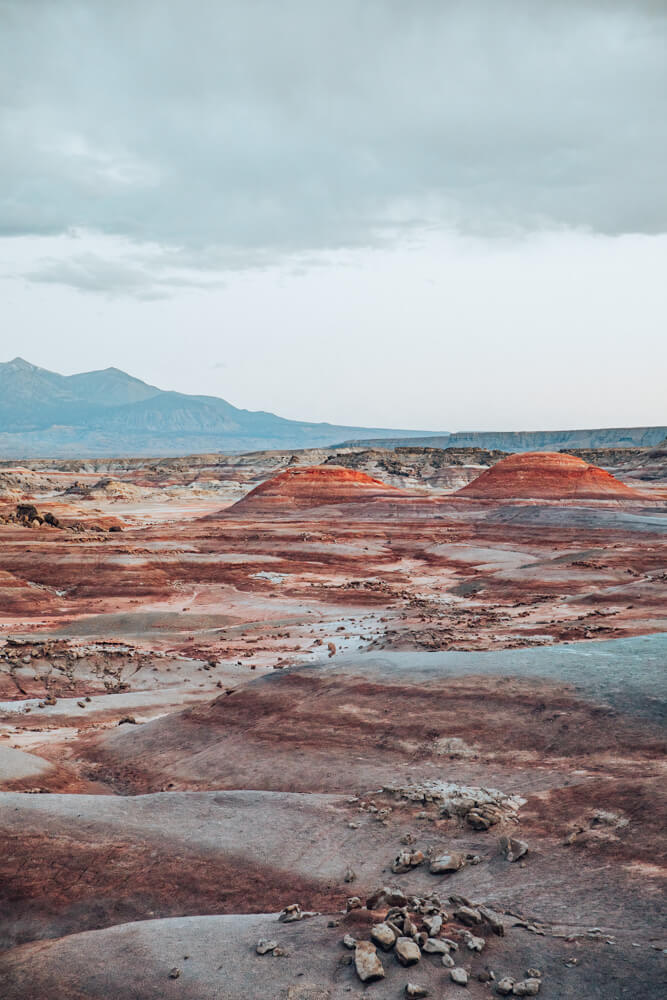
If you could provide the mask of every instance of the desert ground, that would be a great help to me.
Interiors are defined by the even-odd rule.
[[[479,449],[351,448],[158,459],[41,460],[0,464],[0,994],[5,999],[333,1000],[355,998],[532,996],[597,1000],[658,1000],[666,989],[665,713],[667,645],[667,448],[512,457]]]

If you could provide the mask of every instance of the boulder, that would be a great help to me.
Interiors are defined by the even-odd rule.
[[[467,971],[461,967],[455,967],[450,970],[450,977],[452,981],[458,985],[467,986],[469,977]]]
[[[400,888],[382,887],[374,892],[366,901],[366,905],[369,910],[376,910],[395,907],[401,908],[407,906],[408,899]]]
[[[514,980],[510,977],[502,977],[498,982],[496,986],[496,992],[503,997],[511,994],[514,986]]]
[[[385,951],[390,950],[396,942],[397,936],[392,927],[388,923],[385,922],[375,925],[371,929],[371,939]]]
[[[470,926],[482,923],[482,917],[478,909],[464,905],[463,905],[454,911],[454,917],[460,922],[466,925]]]
[[[370,941],[361,941],[357,943],[355,950],[355,968],[358,976],[362,982],[373,982],[384,978],[385,972],[383,967],[378,957],[375,946]]]
[[[507,861],[511,862],[515,862],[526,855],[528,851],[528,846],[525,841],[507,836],[503,836],[500,841],[500,847]]]
[[[439,855],[431,861],[429,868],[430,874],[449,874],[458,871],[465,865],[466,861],[465,855],[459,852],[452,852]]]
[[[395,949],[396,956],[399,962],[406,967],[417,963],[421,957],[421,952],[419,947],[415,941],[411,938],[405,937],[399,937],[396,942]]]
[[[536,996],[539,992],[541,984],[540,980],[536,978],[528,978],[528,979],[514,983],[512,992],[514,996],[524,997],[529,996]]]
[[[444,940],[435,938],[428,938],[423,947],[423,951],[427,953],[444,955],[449,953],[449,945]]]
[[[274,940],[261,939],[257,942],[256,949],[257,954],[262,955],[272,952],[278,946],[278,942]]]

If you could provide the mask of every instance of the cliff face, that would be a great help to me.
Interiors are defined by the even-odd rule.
[[[393,448],[399,446],[450,448],[480,448],[507,452],[544,451],[603,448],[656,447],[667,435],[667,426],[644,426],[629,428],[614,428],[541,431],[520,431],[458,432],[446,435],[405,438],[383,438],[356,440],[356,444],[379,448]]]

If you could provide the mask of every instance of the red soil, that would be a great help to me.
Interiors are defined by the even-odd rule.
[[[235,505],[234,509],[244,509],[264,507],[305,507],[352,502],[390,496],[402,495],[402,491],[373,478],[360,471],[336,466],[291,467],[276,476],[262,483]]]
[[[476,479],[458,491],[456,495],[484,499],[534,498],[545,499],[642,499],[642,494],[625,485],[609,473],[578,458],[567,454],[542,452],[532,452],[509,456],[487,470]]]

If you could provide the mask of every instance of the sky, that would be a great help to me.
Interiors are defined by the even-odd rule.
[[[667,323],[667,1],[657,0],[280,0],[0,0],[0,362],[17,356],[65,374],[114,365],[163,388],[222,396],[237,406],[308,420],[429,430],[504,430],[666,423]]]

